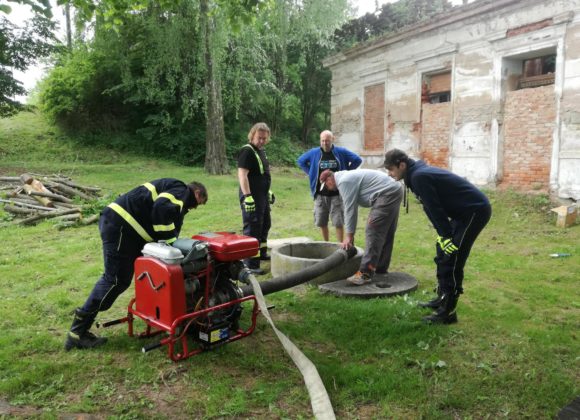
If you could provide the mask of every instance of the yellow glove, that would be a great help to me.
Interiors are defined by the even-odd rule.
[[[248,213],[255,212],[256,208],[255,202],[252,196],[248,194],[243,197],[242,203],[244,210]]]

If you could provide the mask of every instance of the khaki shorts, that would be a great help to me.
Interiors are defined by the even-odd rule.
[[[343,205],[341,197],[339,195],[333,196],[327,196],[317,195],[314,202],[314,219],[316,227],[324,227],[328,226],[329,218],[330,217],[332,224],[335,228],[341,228],[344,224]]]

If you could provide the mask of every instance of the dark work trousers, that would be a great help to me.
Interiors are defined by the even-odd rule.
[[[241,205],[243,222],[243,235],[250,236],[256,238],[259,242],[261,247],[265,247],[267,242],[268,234],[271,227],[270,206],[266,197],[255,196],[256,211],[252,212],[246,212],[243,205]],[[246,265],[252,269],[260,268],[260,259],[257,254],[256,257],[245,260]]]
[[[360,269],[361,272],[373,273],[377,271],[380,273],[387,273],[390,265],[395,233],[396,232],[400,206],[403,194],[402,187],[398,192],[388,194],[384,193],[378,196],[374,201],[370,210],[365,231],[365,253],[362,258]]]
[[[446,294],[451,293],[455,293],[459,294],[463,293],[464,268],[472,247],[476,239],[491,218],[491,206],[486,206],[466,215],[460,219],[452,219],[451,222],[453,243],[458,247],[458,251],[450,256],[445,255],[443,251],[436,244],[436,256],[434,260],[437,266],[437,276],[440,292]]]
[[[134,272],[134,262],[140,256],[146,241],[142,238],[115,213],[108,208],[103,211],[99,223],[99,228],[103,245],[104,273],[97,282],[88,298],[82,307],[83,311],[91,313],[94,317],[100,311],[104,311],[110,308],[118,297],[122,293],[130,286]]]

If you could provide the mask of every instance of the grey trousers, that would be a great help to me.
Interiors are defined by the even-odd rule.
[[[403,195],[403,187],[395,193],[385,193],[378,196],[373,203],[369,214],[365,232],[366,236],[366,241],[365,252],[361,261],[360,271],[370,273],[377,271],[380,273],[386,273],[389,269],[398,219],[400,206]]]

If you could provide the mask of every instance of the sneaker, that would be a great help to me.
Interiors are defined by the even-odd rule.
[[[359,271],[352,276],[346,279],[346,281],[354,285],[358,286],[370,283],[372,281],[372,277],[371,274],[364,272]]]

